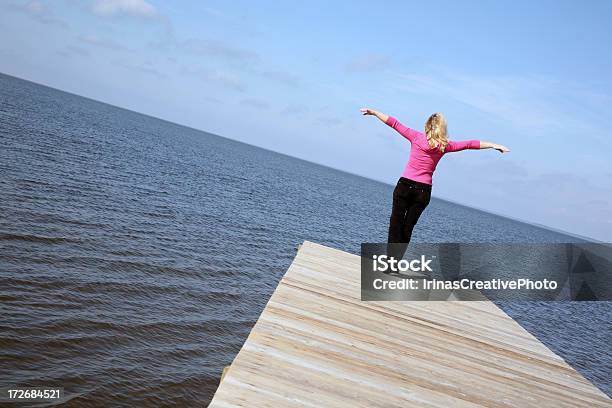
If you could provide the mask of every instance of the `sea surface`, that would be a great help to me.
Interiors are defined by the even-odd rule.
[[[214,394],[223,367],[231,363],[300,244],[306,239],[359,254],[360,242],[385,241],[393,186],[357,176],[0,74],[0,386],[59,386],[65,388],[64,407],[205,406]],[[501,306],[538,338],[609,395],[612,391],[611,306],[609,302],[549,303],[506,303]],[[414,233],[415,242],[573,242],[573,237],[434,198]]]

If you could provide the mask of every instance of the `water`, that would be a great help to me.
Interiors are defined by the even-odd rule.
[[[231,362],[295,254],[296,245],[307,239],[358,254],[360,242],[384,241],[390,210],[391,186],[111,106],[0,74],[0,299],[2,310],[0,321],[0,386],[64,386],[68,402],[63,406],[86,407],[111,406],[180,406],[207,405],[216,389],[222,368]],[[503,305],[520,323],[610,395],[611,338],[609,302],[576,304],[538,303]],[[576,240],[565,235],[433,198],[413,237],[420,242],[564,242]]]

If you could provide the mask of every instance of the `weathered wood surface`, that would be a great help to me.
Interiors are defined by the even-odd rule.
[[[214,408],[231,407],[441,407],[534,407],[543,408],[612,407],[610,399],[491,302],[360,302],[360,260],[357,256],[306,241],[272,296],[245,343],[224,377],[210,405]]]

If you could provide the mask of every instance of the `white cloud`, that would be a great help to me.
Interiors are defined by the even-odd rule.
[[[69,45],[58,51],[58,54],[69,58],[77,56],[78,57],[89,57],[90,55],[89,51],[81,47],[72,45]]]
[[[17,5],[13,4],[8,6],[8,10],[13,10],[27,15],[34,20],[42,24],[51,25],[55,25],[66,29],[70,28],[67,22],[54,16],[53,11],[43,2],[34,0],[26,3]]]
[[[215,83],[229,89],[240,92],[244,92],[246,88],[245,84],[239,76],[227,70],[218,70],[196,67],[182,67],[181,72],[184,74],[195,76],[208,82]]]
[[[38,1],[30,1],[24,6],[25,10],[33,14],[41,14],[45,12],[46,11],[46,7],[45,6],[42,2]]]
[[[434,74],[395,74],[404,90],[453,99],[500,119],[517,128],[528,131],[532,134],[545,134],[555,137],[558,132],[588,135],[594,142],[608,142],[608,130],[612,124],[610,108],[612,101],[610,96],[587,90],[577,84],[536,76],[513,77],[509,76],[492,77],[476,76],[442,72]]]
[[[215,70],[214,71],[208,72],[205,76],[208,80],[222,84],[226,87],[231,88],[238,91],[245,91],[245,86],[239,77],[233,74],[225,71]]]
[[[128,51],[128,48],[110,39],[106,38],[101,38],[96,35],[90,34],[84,35],[79,36],[79,40],[90,45],[116,51]]]
[[[108,16],[123,15],[135,16],[136,17],[151,18],[156,17],[158,13],[156,8],[145,0],[96,0],[92,6],[92,10],[95,14],[106,17]]]
[[[269,105],[266,101],[256,98],[246,98],[242,100],[241,99],[240,104],[254,108],[260,110],[265,110],[269,109]]]
[[[143,63],[132,63],[125,60],[116,60],[112,62],[116,65],[138,73],[150,74],[158,78],[165,78],[166,75],[157,70],[153,64],[149,62]]]
[[[218,58],[230,62],[245,64],[257,59],[259,55],[249,50],[232,46],[221,41],[213,40],[209,39],[205,40],[201,39],[191,38],[179,43],[182,50],[196,54],[205,56]]]

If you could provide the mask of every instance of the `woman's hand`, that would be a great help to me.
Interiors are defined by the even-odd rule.
[[[480,140],[480,149],[494,149],[498,151],[503,154],[504,153],[510,152],[510,149],[503,145],[502,145],[495,143]]]
[[[495,144],[493,148],[503,154],[503,153],[507,153],[510,152],[510,149],[503,145]]]
[[[363,116],[364,115],[371,115],[375,116],[380,120],[385,123],[386,123],[387,119],[388,119],[388,115],[385,114],[369,108],[361,108],[360,110]]]

